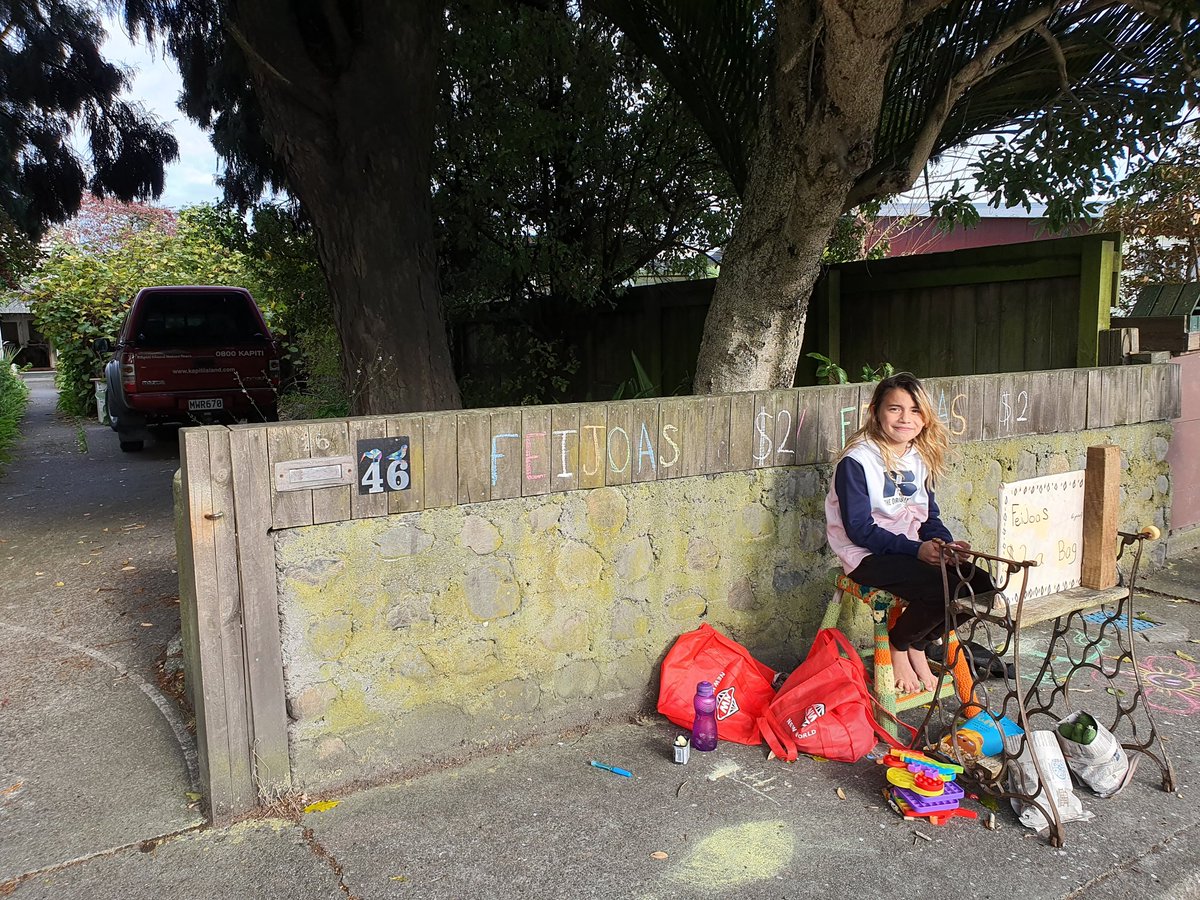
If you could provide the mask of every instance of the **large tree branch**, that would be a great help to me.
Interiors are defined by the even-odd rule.
[[[924,20],[927,16],[948,5],[952,0],[909,0],[906,6],[903,17],[898,27],[900,33]]]
[[[1032,11],[1008,27],[954,74],[946,85],[943,96],[929,111],[912,144],[905,169],[873,169],[860,178],[847,197],[846,205],[848,209],[875,196],[900,192],[910,189],[916,182],[932,155],[941,132],[957,104],[969,89],[994,73],[992,66],[1003,53],[1027,35],[1040,29],[1047,31],[1045,24],[1061,4],[1061,0],[1056,1]],[[1094,0],[1080,7],[1078,15],[1082,17],[1118,4],[1121,0]]]

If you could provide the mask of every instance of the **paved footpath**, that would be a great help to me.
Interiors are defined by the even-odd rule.
[[[1094,820],[1069,825],[1067,846],[1058,851],[1020,825],[1007,806],[997,810],[998,831],[961,819],[941,828],[906,823],[881,804],[882,772],[870,762],[767,761],[759,748],[725,744],[681,767],[670,762],[673,730],[657,719],[556,736],[387,785],[329,799],[321,811],[251,819],[223,828],[204,827],[188,803],[190,745],[179,734],[180,713],[154,687],[154,662],[176,626],[168,483],[178,458],[168,445],[149,446],[143,456],[119,455],[111,433],[89,426],[87,454],[76,450],[73,426],[55,419],[43,384],[18,459],[0,482],[0,640],[0,897],[89,899],[360,898],[628,897],[649,900],[712,897],[797,898],[927,896],[982,898],[1200,898],[1199,806],[1192,797],[1200,775],[1200,664],[1200,644],[1200,554],[1190,554],[1148,580],[1156,593],[1140,598],[1138,613],[1171,626],[1137,647],[1151,702],[1175,762],[1179,789],[1165,795],[1153,765],[1144,761],[1127,791],[1104,802],[1076,789]],[[1103,710],[1112,696],[1084,688],[1077,695],[1085,708]],[[591,768],[591,758],[626,767],[635,775],[629,780]],[[101,486],[122,484],[123,499]]]

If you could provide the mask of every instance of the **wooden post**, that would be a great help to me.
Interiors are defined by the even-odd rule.
[[[1076,365],[1081,368],[1098,365],[1099,332],[1109,327],[1115,244],[1113,240],[1101,240],[1098,236],[1086,240],[1080,264],[1080,294],[1078,340]]]
[[[1129,364],[1131,355],[1139,353],[1139,331],[1136,327],[1109,328],[1099,332],[1099,344],[1098,361],[1100,366],[1116,366]]]
[[[1082,565],[1081,582],[1084,587],[1100,590],[1117,585],[1116,552],[1117,521],[1119,507],[1121,450],[1112,444],[1088,447],[1084,493]]]

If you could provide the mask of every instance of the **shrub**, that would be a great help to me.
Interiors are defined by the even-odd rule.
[[[7,462],[10,457],[11,447],[19,435],[19,424],[24,414],[28,400],[28,389],[12,364],[14,352],[4,352],[0,357],[0,464]]]

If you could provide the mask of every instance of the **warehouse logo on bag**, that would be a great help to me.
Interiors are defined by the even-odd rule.
[[[734,686],[720,691],[717,695],[716,714],[716,718],[719,722],[739,712],[740,708],[734,696]]]

